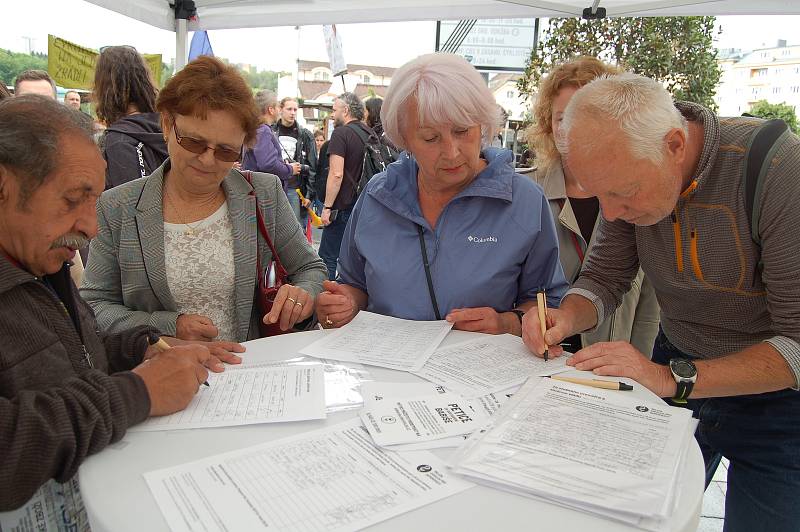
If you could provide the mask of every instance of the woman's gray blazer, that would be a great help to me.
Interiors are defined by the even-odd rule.
[[[98,235],[91,242],[88,261],[80,291],[83,298],[92,306],[101,329],[113,332],[144,324],[156,327],[168,335],[175,335],[178,313],[167,283],[164,255],[164,237],[162,199],[164,176],[170,165],[169,160],[149,176],[132,181],[104,192],[97,203]],[[256,260],[257,240],[263,269],[273,258],[268,246],[258,234],[255,211],[257,199],[250,193],[254,189],[270,236],[282,263],[287,270],[292,284],[304,288],[314,298],[322,289],[322,282],[328,277],[325,265],[307,241],[289,204],[278,177],[270,174],[253,173],[253,188],[240,172],[232,169],[222,182],[231,219],[234,247],[237,342],[259,337],[258,323],[262,318],[255,303],[257,283]]]

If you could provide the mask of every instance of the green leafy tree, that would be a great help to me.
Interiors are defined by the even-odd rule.
[[[772,104],[765,100],[760,100],[753,104],[750,109],[749,114],[762,118],[770,119],[777,118],[784,120],[793,132],[798,133],[798,127],[797,118],[794,106],[789,105],[785,103],[776,104]]]
[[[6,85],[11,86],[17,75],[22,72],[29,69],[36,69],[47,70],[47,55],[35,52],[31,54],[23,53],[17,53],[6,50],[0,49],[0,81]]]
[[[542,39],[532,52],[526,66],[525,74],[518,82],[519,91],[527,99],[535,93],[540,78],[554,67],[580,55],[594,56],[609,63],[619,65],[627,70],[647,76],[662,82],[675,99],[695,102],[716,110],[713,98],[721,73],[716,60],[716,50],[713,46],[715,17],[644,17],[589,20],[575,18],[551,19]]]
[[[240,69],[241,72],[245,79],[252,88],[257,90],[264,89],[268,89],[273,91],[277,91],[278,81],[279,77],[286,74],[285,72],[263,71],[256,71],[254,68],[249,71]]]

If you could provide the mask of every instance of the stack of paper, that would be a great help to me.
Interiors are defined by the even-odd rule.
[[[552,380],[534,378],[524,385],[484,428],[467,440],[450,460],[454,471],[496,487],[609,518],[647,530],[658,531],[664,529],[675,506],[679,471],[696,426],[689,410],[671,407],[661,402],[647,402],[630,393],[605,390]]]
[[[452,328],[452,323],[445,321],[421,321],[407,320],[368,312],[360,311],[351,322],[299,351],[313,357],[355,362],[405,371],[418,371]]]
[[[432,396],[453,395],[450,391],[438,385],[426,382],[410,383],[382,382],[369,382],[363,384],[361,388],[364,404],[362,412],[362,420],[367,424],[366,414],[375,419],[381,419],[376,413],[386,409],[387,400],[391,404],[410,398],[428,397]],[[461,434],[454,436],[431,437],[422,433],[416,434],[410,443],[401,444],[394,442],[385,447],[398,451],[418,450],[451,447],[459,447],[474,429],[470,428]],[[486,419],[492,415],[511,397],[518,387],[485,395],[474,399],[465,403],[477,419]],[[384,436],[374,440],[383,440]],[[458,401],[465,400],[459,396]]]

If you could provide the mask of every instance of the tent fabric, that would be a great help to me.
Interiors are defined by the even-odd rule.
[[[195,0],[199,20],[190,21],[189,30],[209,30],[257,27],[403,21],[416,20],[454,20],[480,18],[580,17],[584,9],[597,3],[606,10],[606,16],[768,15],[783,14],[800,14],[800,0],[599,0],[436,0]],[[86,0],[94,4],[166,30],[175,31],[174,13],[169,6],[169,0]]]

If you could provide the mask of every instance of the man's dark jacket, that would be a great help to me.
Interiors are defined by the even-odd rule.
[[[19,268],[0,254],[0,447],[4,451],[0,463],[0,511],[9,511],[22,505],[50,478],[63,483],[74,475],[85,458],[122,438],[128,428],[146,419],[150,409],[149,395],[143,380],[129,370],[140,363],[147,348],[148,327],[140,327],[112,335],[99,334],[91,309],[78,295],[66,265],[57,273],[40,279]]]

